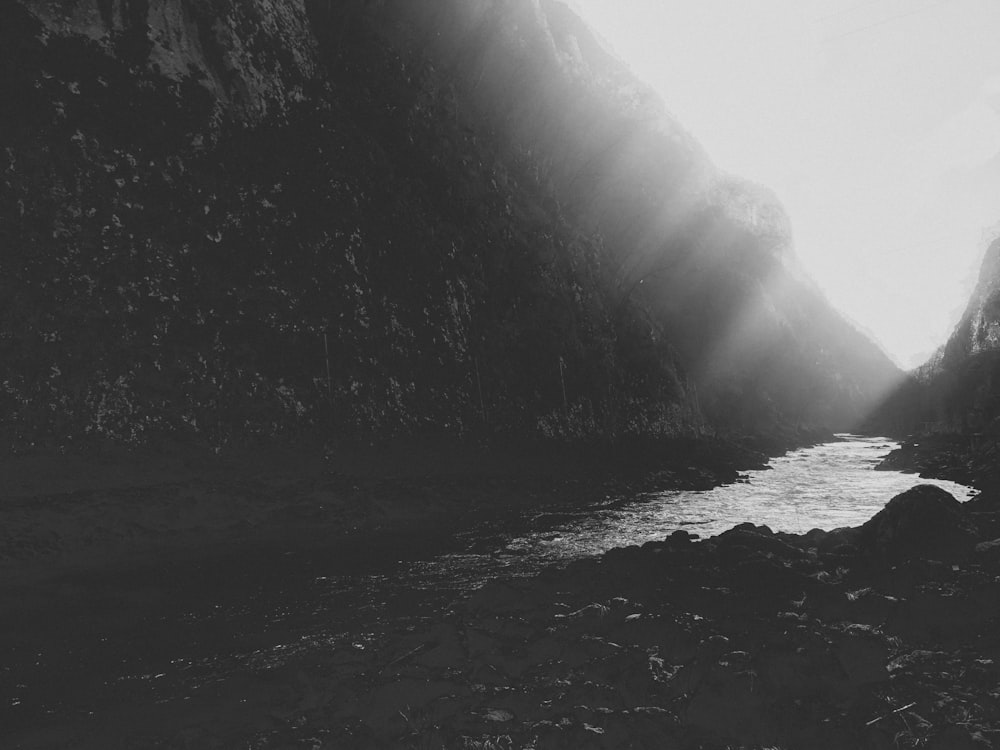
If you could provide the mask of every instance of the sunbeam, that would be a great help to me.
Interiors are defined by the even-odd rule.
[[[875,336],[902,366],[919,365],[945,340],[969,295],[983,248],[981,231],[996,221],[1000,178],[1000,65],[993,30],[1000,28],[1000,5],[988,0],[839,2],[787,0],[679,2],[576,0],[572,2],[636,71],[662,94],[670,110],[694,131],[718,166],[772,187],[789,210],[802,263],[833,303]]]

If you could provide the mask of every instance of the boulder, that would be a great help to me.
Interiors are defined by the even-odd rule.
[[[813,549],[822,554],[845,554],[849,555],[855,552],[855,548],[860,528],[848,527],[839,527],[828,531],[820,529],[812,529],[801,537],[803,545]]]
[[[838,642],[835,648],[835,655],[847,678],[853,687],[871,683],[884,682],[890,678],[885,666],[890,656],[884,644],[875,637],[849,635]]]
[[[918,485],[895,497],[878,513],[861,527],[858,539],[858,546],[862,552],[876,558],[896,562],[914,559],[951,560],[968,556],[976,541],[975,528],[966,516],[961,504],[949,493],[935,485]]]
[[[685,530],[678,529],[668,536],[664,541],[668,545],[676,547],[687,547],[699,538],[698,534],[689,532]]]
[[[745,555],[754,554],[776,556],[785,560],[793,560],[802,558],[805,554],[800,550],[777,538],[768,526],[755,526],[749,523],[742,523],[716,536],[713,540],[719,548],[736,552],[741,552]]]
[[[989,561],[1000,559],[1000,538],[982,542],[975,545],[975,552]]]

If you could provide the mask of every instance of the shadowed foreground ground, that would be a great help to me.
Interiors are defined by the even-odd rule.
[[[663,542],[627,549],[514,584],[491,584],[461,603],[439,621],[364,647],[341,648],[297,669],[283,709],[289,725],[257,734],[265,747],[295,746],[310,737],[318,747],[601,748],[989,748],[1000,742],[1000,585],[1000,542],[980,542],[998,532],[993,514],[959,508],[944,491],[924,487],[907,493],[859,530],[791,537],[747,524],[701,544],[679,533]]]
[[[19,720],[3,742],[14,748],[732,748],[986,748],[1000,745],[1000,540],[995,506],[983,498],[962,506],[936,487],[906,492],[861,529],[793,536],[746,524],[710,540],[695,543],[684,534],[516,581],[490,584],[459,601],[422,609],[416,591],[408,611],[392,613],[375,628],[361,620],[353,637],[330,639],[270,660],[249,661],[202,683],[181,699],[165,700],[139,681],[113,689],[94,683],[95,704]],[[296,470],[294,486],[250,476],[240,490],[255,502],[218,490],[238,510],[257,509],[242,526],[211,525],[223,556],[211,565],[186,565],[174,545],[170,564],[150,562],[133,574],[145,583],[130,582],[120,553],[97,578],[109,588],[87,608],[100,584],[84,584],[30,560],[60,557],[40,550],[7,558],[2,627],[7,642],[29,643],[31,629],[69,639],[82,630],[81,648],[95,650],[103,632],[115,632],[122,641],[172,642],[171,627],[153,614],[191,604],[172,597],[180,578],[242,597],[267,577],[282,578],[283,544],[312,555],[406,554],[406,544],[446,545],[449,525],[414,527],[410,535],[390,537],[379,531],[377,518],[400,518],[392,498],[447,511],[515,494],[530,502],[569,493],[607,492],[591,480],[554,490],[550,479],[494,480],[449,476],[420,480],[359,478],[321,472],[308,481]],[[331,527],[305,487],[344,500],[337,513],[385,502],[380,515],[360,517],[359,531],[321,540]],[[210,651],[237,640],[248,650],[260,635],[224,625]],[[99,508],[122,505],[96,489],[77,498],[81,507]],[[65,533],[60,548],[65,559],[95,544]],[[712,483],[712,472],[688,476],[660,475],[659,482]],[[129,623],[105,604],[131,595]],[[160,506],[169,510],[192,484],[168,491]],[[217,500],[208,505],[228,523],[239,520]],[[14,654],[3,680],[15,681],[22,654]],[[271,546],[240,546],[254,531]],[[148,585],[149,574],[164,579],[159,588]],[[83,676],[73,692],[89,689]]]

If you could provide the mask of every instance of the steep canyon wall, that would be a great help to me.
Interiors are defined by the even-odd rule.
[[[787,218],[769,191],[720,173],[659,100],[562,3],[533,0],[458,2],[280,2],[269,0],[17,0],[0,8],[1,95],[11,105],[0,117],[0,242],[0,411],[9,448],[109,440],[136,443],[167,436],[222,444],[249,436],[319,432],[373,435],[481,432],[586,439],[688,434],[706,428],[765,431],[803,424],[845,427],[869,411],[896,372],[880,352],[836,314],[795,267]]]

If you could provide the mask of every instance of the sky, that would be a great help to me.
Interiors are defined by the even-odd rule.
[[[920,364],[947,338],[964,309],[976,281],[985,232],[1000,220],[1000,0],[569,0],[638,76],[660,90],[667,107],[702,144],[718,167],[773,188],[790,214],[798,257],[832,303],[906,369]]]

